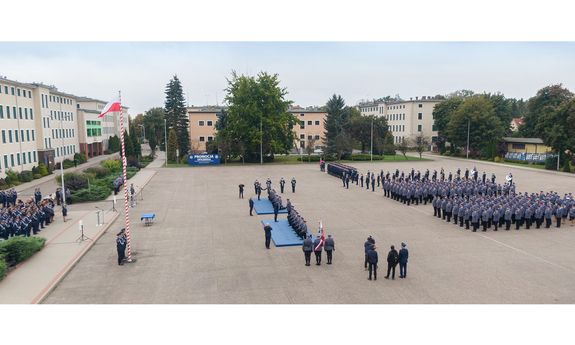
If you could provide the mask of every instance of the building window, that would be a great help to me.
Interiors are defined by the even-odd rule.
[[[28,91],[28,98],[32,98],[32,96],[31,91]]]
[[[14,159],[14,154],[10,154],[11,166],[13,167],[15,166],[14,162],[15,164]],[[12,89],[13,91],[13,88]]]
[[[422,125],[418,125],[418,132],[421,132],[422,130]]]
[[[307,121],[308,126],[309,125],[312,125],[313,122],[311,121]]]
[[[0,119],[3,119],[4,118],[3,107],[4,106],[0,105]]]
[[[26,133],[27,141],[30,141],[30,134],[29,130],[26,130]]]
[[[2,130],[2,143],[6,143],[6,134],[5,130]]]
[[[11,95],[15,95],[15,88],[13,87],[11,87]],[[13,167],[13,164],[12,165]]]
[[[31,152],[28,152],[28,159],[29,163],[32,163],[31,154]]]
[[[213,126],[213,122],[211,121],[207,121],[207,126]]]
[[[17,95],[18,97],[21,96],[21,90],[19,89],[17,89]]]
[[[305,134],[300,134],[300,139],[305,139]]]
[[[31,130],[32,136],[32,141],[35,141],[35,130]]]
[[[34,162],[38,161],[37,160],[36,150],[35,152],[34,150],[33,154]]]
[[[421,103],[417,105],[419,106],[417,107],[422,108],[423,105]]]
[[[300,148],[305,148],[305,141],[300,141]]]
[[[437,131],[436,125],[434,123],[432,126],[432,131]]]
[[[300,113],[300,116],[304,116],[305,114],[304,113]]]
[[[10,119],[11,117],[10,111],[10,107],[8,106],[6,106],[6,108],[7,118]]]
[[[418,113],[418,120],[422,120],[422,113]]]
[[[34,119],[33,116],[33,111],[31,107],[29,110],[30,115],[30,119],[33,120]]]
[[[313,138],[313,136],[312,135],[308,135],[308,140],[312,140]]]
[[[8,130],[8,133],[9,143],[12,143],[13,142],[12,137],[12,131],[10,130]]]
[[[517,143],[513,143],[512,146],[513,149],[524,150],[525,148],[525,144]]]
[[[210,142],[214,139],[213,138],[212,136],[208,136],[207,138],[209,143]]]
[[[17,164],[20,165],[21,163],[20,153],[17,153],[16,156],[17,160]]]
[[[14,131],[15,135],[15,142],[19,142],[19,135],[18,130],[16,130]]]
[[[204,126],[204,121],[202,120],[203,121],[199,121],[199,124],[198,122],[199,126]]]
[[[22,112],[22,108],[20,107],[18,108],[19,112],[19,118],[22,119],[23,119]]]
[[[4,155],[4,166],[6,170],[8,167],[8,156],[6,155]]]
[[[320,136],[319,135],[315,135],[315,140],[320,140]]]
[[[305,121],[300,121],[300,129],[305,129]]]
[[[22,156],[23,164],[27,164],[26,155],[25,151],[23,154],[22,152]]]
[[[205,137],[204,136],[200,136],[199,139],[200,142],[204,142],[205,141]]]
[[[320,125],[320,121],[315,121],[315,125]]]

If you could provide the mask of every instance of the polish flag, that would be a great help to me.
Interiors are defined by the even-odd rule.
[[[98,117],[99,118],[103,117],[105,115],[110,112],[120,112],[121,110],[121,102],[119,98],[116,98],[108,103],[104,108]]]
[[[322,222],[320,219],[319,225],[320,241],[316,247],[315,246],[314,251],[316,251],[321,248],[325,241],[325,235]]]

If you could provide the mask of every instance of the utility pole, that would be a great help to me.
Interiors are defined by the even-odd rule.
[[[165,167],[167,167],[167,163],[168,159],[167,154],[167,124],[166,119],[164,119],[164,123],[165,141],[165,146],[164,144],[165,152]]]
[[[467,141],[466,158],[467,160],[469,157],[469,145],[470,129],[470,118],[468,118],[468,126]]]
[[[64,160],[64,156],[63,152],[64,148],[63,124],[62,103],[62,99],[59,95],[58,101],[59,100],[59,104],[60,113],[59,111],[60,123],[60,129],[61,145],[60,152],[61,158],[62,158],[60,163],[62,190],[62,197],[63,204],[62,208],[66,206],[66,198],[65,191],[64,174],[63,168]]]

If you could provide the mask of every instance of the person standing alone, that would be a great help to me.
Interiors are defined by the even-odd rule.
[[[266,249],[270,249],[270,244],[272,227],[268,224],[266,223],[264,227],[265,237],[265,243]]]
[[[243,198],[244,188],[244,184],[239,184],[239,198]]]
[[[125,253],[126,245],[127,241],[125,233],[125,228],[122,228],[120,232],[117,235],[116,242],[117,246],[118,260],[118,265],[123,265],[124,263],[123,262],[125,258]]]
[[[409,253],[408,254],[408,249],[406,248],[406,244],[402,242],[401,245],[402,247],[399,252],[399,258],[400,274],[400,278],[406,278],[407,272],[407,265]]]

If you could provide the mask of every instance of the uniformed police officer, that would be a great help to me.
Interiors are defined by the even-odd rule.
[[[292,177],[291,182],[292,189],[292,193],[295,193],[296,184],[296,180],[295,177]]]
[[[265,239],[265,243],[266,249],[270,249],[270,244],[272,227],[267,223],[264,226]]]
[[[243,198],[244,188],[244,184],[239,184],[239,198]]]
[[[313,243],[311,237],[313,236],[310,234],[303,242],[302,249],[304,253],[305,261],[305,266],[310,266],[311,254],[313,250]]]
[[[117,235],[116,242],[117,246],[118,260],[118,265],[123,265],[124,263],[125,256],[125,252],[127,241],[125,233],[125,228],[123,228]]]
[[[324,249],[325,249],[327,257],[327,264],[332,264],[332,252],[335,251],[335,246],[334,241],[330,233],[325,241]]]
[[[253,216],[252,212],[254,207],[254,202],[252,198],[249,199],[250,217],[251,216]]]
[[[372,280],[372,271],[373,273],[374,280],[377,280],[377,273],[378,255],[375,244],[371,244],[367,250],[366,255],[367,260],[369,265],[369,273],[368,280]]]
[[[285,181],[283,177],[282,176],[279,183],[280,185],[280,190],[283,195],[284,191]]]

